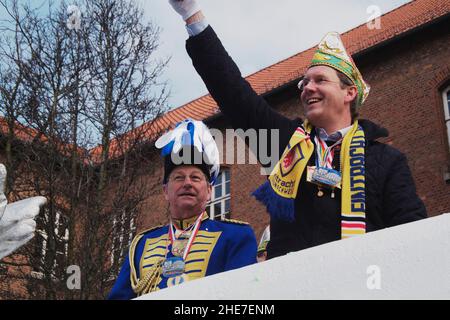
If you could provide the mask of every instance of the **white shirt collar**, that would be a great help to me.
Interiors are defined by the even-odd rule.
[[[348,126],[335,132],[329,135],[327,133],[325,129],[321,128],[316,128],[318,136],[324,141],[337,141],[344,137],[345,136],[347,132],[349,132],[352,127],[352,125]]]

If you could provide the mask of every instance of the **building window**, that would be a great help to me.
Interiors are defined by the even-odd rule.
[[[212,189],[211,200],[208,202],[206,210],[211,220],[216,220],[230,219],[230,200],[231,196],[230,191],[230,171],[228,168],[224,168],[219,175],[215,184]]]
[[[55,211],[54,221],[54,225],[50,227],[50,217],[48,208],[44,208],[44,214],[38,217],[38,227],[36,230],[36,238],[37,242],[36,251],[36,259],[38,256],[38,260],[33,263],[35,266],[35,271],[33,275],[41,279],[45,274],[53,279],[63,279],[65,275],[65,270],[67,262],[68,252],[69,233],[68,222],[68,218],[63,215],[60,211]]]
[[[123,261],[127,254],[135,233],[136,229],[135,225],[134,220],[135,215],[127,210],[123,210],[121,214],[114,217],[113,221],[112,236],[113,236],[111,254],[110,261],[116,275],[120,270],[120,266],[122,265]]]
[[[449,146],[449,151],[450,149],[450,86],[443,91],[443,97],[444,113],[445,121],[447,129],[447,135]]]

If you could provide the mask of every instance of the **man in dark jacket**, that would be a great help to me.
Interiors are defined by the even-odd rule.
[[[207,22],[195,0],[168,0],[185,21],[189,36],[186,46],[194,66],[223,113],[230,118],[234,128],[249,129],[278,129],[281,158],[274,168],[267,182],[255,191],[256,198],[265,204],[271,217],[270,227],[271,237],[267,250],[270,258],[329,242],[424,218],[427,216],[424,205],[417,195],[406,157],[393,147],[374,141],[388,135],[388,131],[367,120],[357,120],[357,109],[364,103],[370,88],[364,81],[352,59],[347,53],[337,33],[330,33],[321,42],[304,77],[298,86],[306,120],[297,119],[291,120],[276,112],[253,90],[248,82],[242,77],[238,68],[226,51],[212,28]]]

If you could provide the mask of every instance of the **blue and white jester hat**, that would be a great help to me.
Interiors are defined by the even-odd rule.
[[[177,166],[182,165],[193,165],[199,167],[205,174],[208,178],[211,184],[214,184],[220,170],[219,152],[216,144],[208,128],[203,122],[190,119],[186,119],[178,123],[174,129],[164,134],[156,141],[155,146],[162,150],[161,154],[164,159],[164,178],[163,183],[166,183],[171,171]]]

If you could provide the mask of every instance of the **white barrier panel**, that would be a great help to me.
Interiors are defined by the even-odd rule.
[[[181,299],[208,300],[237,300],[318,299],[450,299],[450,213],[370,233],[363,236],[334,242],[293,253],[258,264],[253,265],[189,282],[140,297],[139,299],[152,299],[177,300]]]

